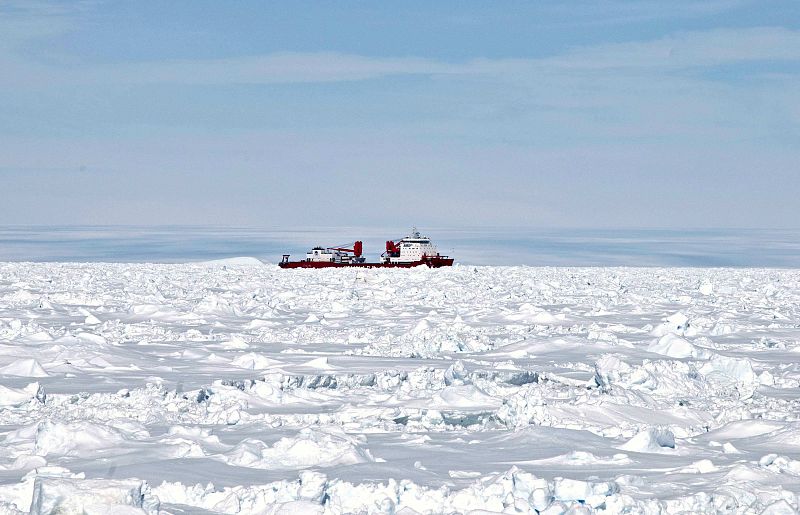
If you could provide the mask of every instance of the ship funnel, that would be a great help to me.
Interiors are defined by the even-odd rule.
[[[357,257],[361,257],[362,253],[363,247],[362,241],[356,241],[354,244],[354,255]]]

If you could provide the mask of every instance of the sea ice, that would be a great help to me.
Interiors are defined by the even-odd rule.
[[[285,270],[250,259],[221,262],[167,265],[138,264],[0,263],[0,513],[478,513],[792,513],[798,510],[800,467],[800,276],[796,270],[477,267],[403,270]]]

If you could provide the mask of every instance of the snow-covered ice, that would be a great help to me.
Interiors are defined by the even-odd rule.
[[[182,265],[30,263],[0,263],[0,513],[548,513],[795,513],[800,493],[800,271],[765,269],[553,268],[460,266],[437,270],[283,270],[250,258]]]

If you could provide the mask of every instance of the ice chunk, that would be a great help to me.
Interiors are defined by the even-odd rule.
[[[103,346],[107,344],[106,338],[100,335],[92,333],[85,332],[81,332],[76,335],[79,339],[99,346]]]
[[[769,371],[765,370],[758,376],[758,380],[759,384],[767,386],[775,386],[775,381],[774,376]]]
[[[560,478],[556,478],[554,481],[554,495],[555,499],[563,501],[584,501],[592,495],[592,489],[590,483],[576,480]]]
[[[331,369],[335,368],[328,363],[328,358],[324,356],[316,358],[307,362],[303,363],[303,366],[321,369]]]
[[[722,447],[724,453],[727,454],[740,454],[741,452],[734,445],[729,442],[725,442]]]
[[[696,358],[703,355],[703,351],[697,348],[688,341],[672,333],[667,333],[649,346],[648,351],[674,358]]]
[[[221,347],[228,349],[246,349],[250,347],[241,337],[237,336],[232,336],[230,340],[220,343]],[[248,324],[249,327],[252,324]]]
[[[445,372],[444,379],[446,385],[457,385],[464,384],[464,380],[467,374],[465,368],[463,361],[457,359]]]
[[[272,321],[260,319],[253,319],[247,323],[244,327],[249,330],[254,330],[271,327],[279,326],[282,324],[279,322]]]
[[[231,364],[238,367],[246,369],[257,370],[265,369],[277,365],[281,364],[281,362],[256,353],[251,352],[239,356],[230,362]]]
[[[85,317],[84,323],[86,325],[97,325],[102,323],[96,316],[90,313]]]
[[[159,512],[160,504],[158,498],[152,495],[149,485],[145,481],[131,480],[119,480],[39,477],[35,480],[30,514],[52,514],[76,515],[105,513],[130,514],[138,513],[155,515]]]
[[[679,472],[684,473],[692,473],[703,474],[718,471],[719,469],[711,461],[707,459],[703,459],[692,463],[692,464],[679,470]]]
[[[718,355],[714,355],[709,361],[702,366],[699,370],[707,379],[720,385],[735,388],[738,390],[742,398],[750,398],[759,384],[758,378],[752,367],[750,360],[745,358],[741,359]]]
[[[325,489],[327,482],[327,477],[322,473],[308,470],[300,471],[300,488],[298,492],[300,499],[317,503],[323,503],[325,498]]]
[[[626,375],[630,373],[631,367],[614,355],[606,354],[601,357],[595,364],[595,381],[597,385],[607,389],[611,388],[612,384],[619,382],[622,375]]]
[[[695,331],[689,331],[690,324],[687,316],[681,312],[677,312],[664,318],[662,323],[660,324],[651,331],[651,334],[655,336],[663,336],[670,333],[678,335],[692,335]]]
[[[30,384],[24,388],[18,389],[6,387],[0,384],[0,407],[18,407],[26,404],[35,399],[42,401],[44,400],[44,393],[38,382]]]
[[[762,457],[759,461],[759,466],[772,471],[782,473],[788,473],[794,476],[800,476],[800,461],[791,459],[785,456],[780,456],[776,454],[770,454]]]
[[[531,503],[533,508],[540,512],[541,512],[548,507],[552,501],[552,496],[550,489],[548,485],[543,485],[545,486],[534,489],[531,495]]]
[[[409,334],[414,335],[423,335],[431,329],[431,325],[426,319],[422,319],[416,324],[414,328],[409,331]]]

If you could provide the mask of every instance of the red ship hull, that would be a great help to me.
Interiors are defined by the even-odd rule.
[[[427,266],[431,268],[438,268],[453,265],[454,259],[445,257],[426,257],[417,261],[405,263],[339,263],[323,261],[304,261],[282,262],[278,264],[282,268],[332,268],[349,267],[372,268],[410,268],[418,266]]]

